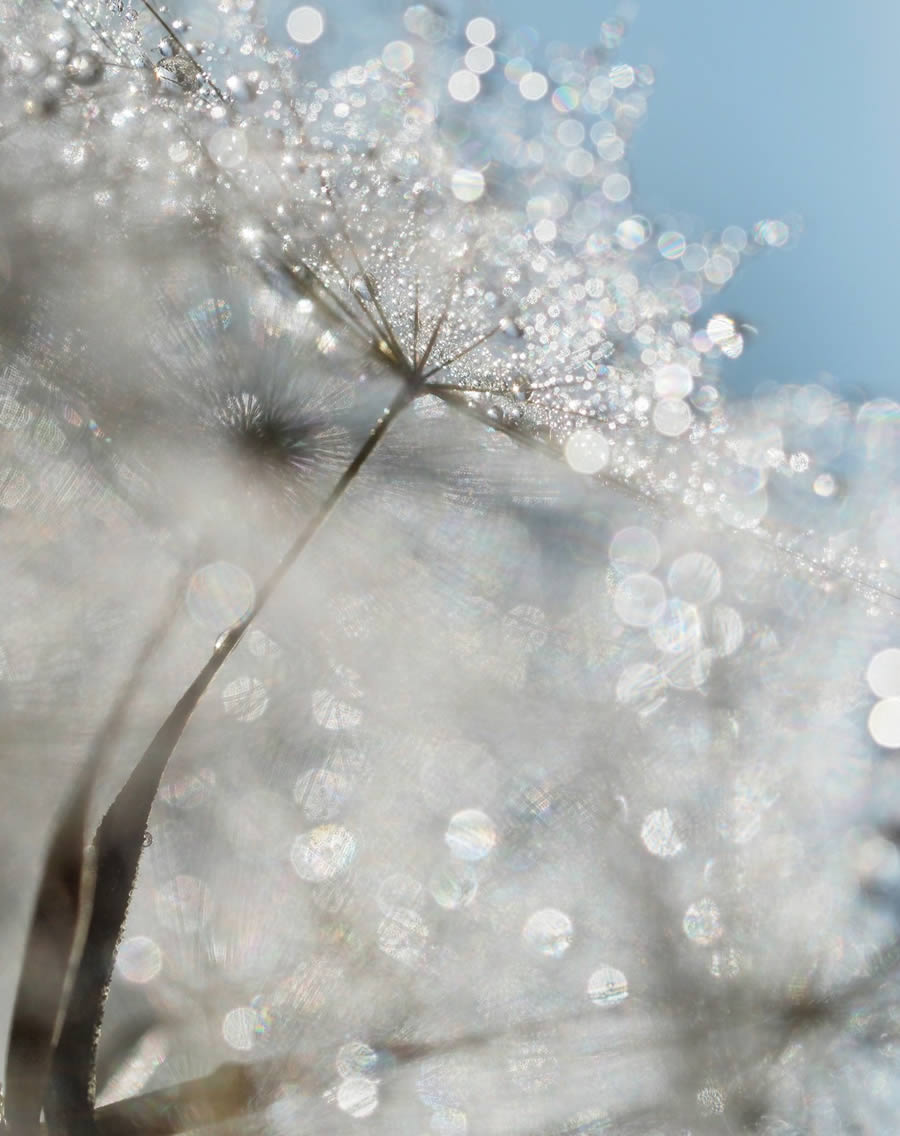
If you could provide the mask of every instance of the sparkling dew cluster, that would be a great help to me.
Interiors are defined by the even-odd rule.
[[[719,373],[752,332],[723,309],[695,324],[747,255],[792,240],[784,220],[693,236],[635,212],[626,148],[654,86],[652,70],[616,61],[624,25],[610,20],[591,51],[539,50],[529,32],[506,34],[482,16],[457,33],[437,10],[414,4],[381,56],[317,82],[307,77],[327,36],[326,15],[308,4],[290,10],[282,27],[268,29],[252,0],[226,0],[183,21],[143,3],[62,1],[23,22],[21,4],[0,0],[15,36],[2,57],[1,143],[37,171],[36,137],[55,140],[56,195],[14,208],[40,227],[70,224],[59,204],[70,181],[89,182],[93,209],[141,229],[175,221],[239,251],[279,297],[253,328],[285,323],[314,364],[392,378],[415,392],[423,429],[450,404],[493,428],[485,450],[503,452],[504,435],[550,443],[575,473],[628,489],[654,506],[642,522],[620,501],[606,505],[605,551],[579,575],[557,611],[524,592],[509,604],[495,579],[467,577],[466,611],[453,610],[439,584],[416,576],[413,537],[403,567],[442,613],[441,641],[459,671],[521,707],[535,688],[553,705],[580,698],[602,720],[616,759],[587,760],[574,709],[540,736],[548,752],[525,764],[472,738],[478,730],[450,717],[399,756],[371,707],[389,707],[390,603],[367,591],[334,600],[345,655],[367,642],[382,667],[348,666],[330,646],[303,708],[326,755],[282,793],[256,785],[221,807],[243,868],[270,854],[268,830],[304,828],[282,849],[275,889],[300,884],[296,921],[319,919],[328,943],[265,993],[209,995],[226,1052],[246,1055],[278,1039],[279,1021],[336,1011],[342,1039],[326,1078],[325,1100],[353,1120],[378,1114],[390,1068],[367,1027],[365,996],[342,1008],[341,958],[392,1027],[396,1008],[378,1003],[379,975],[408,990],[432,1028],[464,959],[484,983],[472,997],[477,1021],[508,1029],[496,1079],[537,1105],[561,1083],[552,1032],[580,1047],[563,1095],[578,1103],[598,1072],[583,1055],[634,1030],[646,1053],[661,1006],[721,1024],[762,1004],[758,1035],[780,1055],[767,1090],[773,1131],[816,1118],[809,1085],[822,1052],[858,1060],[857,1036],[795,1044],[793,1008],[875,969],[866,952],[889,941],[892,924],[844,881],[847,842],[860,880],[883,898],[899,876],[888,794],[872,830],[853,822],[872,778],[886,780],[853,716],[874,692],[867,737],[883,750],[900,748],[898,650],[883,640],[884,592],[900,541],[900,506],[855,475],[861,457],[888,471],[898,407],[882,399],[857,409],[824,384],[766,390],[725,413]],[[185,870],[135,900],[138,925],[121,946],[117,978],[144,987],[165,976],[203,983],[158,943],[217,923],[211,887]],[[755,1099],[759,1053],[730,1036],[736,1067],[699,1043],[696,1070],[660,1075],[658,1053],[627,1083],[686,1097],[696,1131],[713,1131],[721,1113]],[[291,660],[272,628],[255,630],[218,700],[224,725],[260,732],[279,713]],[[479,1070],[440,1053],[420,1065],[410,1092],[436,1132],[466,1132]],[[188,616],[209,635],[253,606],[253,579],[234,565],[218,560],[196,571],[188,588]],[[204,808],[229,776],[226,760],[167,777],[160,798],[176,817]],[[244,957],[255,981],[262,950],[243,911],[222,918],[207,947],[214,962]],[[513,577],[516,552],[535,548],[525,526],[472,510],[483,556],[499,527],[509,547],[494,563]],[[379,805],[429,850],[429,866],[401,860],[377,821]],[[869,588],[870,612],[825,608],[847,575]],[[0,424],[11,437],[39,413],[6,391]],[[145,1085],[169,1043],[152,1034],[131,1071]],[[304,1102],[282,1093],[268,1111],[273,1131],[288,1131]],[[602,913],[578,896],[599,862],[609,883]],[[218,315],[190,361],[230,329],[215,295],[194,312]],[[25,473],[0,486],[0,504],[13,511],[29,498]],[[220,405],[259,427],[251,396],[230,388]],[[612,1089],[608,1106],[577,1121],[601,1131],[622,1101]],[[810,680],[808,650],[826,641],[840,644]],[[655,894],[669,931],[633,909]],[[13,277],[13,255],[0,243],[0,288]],[[432,539],[452,545],[459,532],[443,518]],[[579,1035],[584,1008],[604,1019]],[[482,1093],[489,1131],[503,1123]],[[760,899],[770,888],[784,901],[776,912]],[[792,759],[771,754],[775,730]],[[374,940],[375,964],[357,944]]]

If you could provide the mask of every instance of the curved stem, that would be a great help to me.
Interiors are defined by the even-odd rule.
[[[218,639],[210,657],[168,715],[101,822],[94,839],[96,866],[94,899],[80,963],[75,974],[67,1013],[55,1053],[46,1112],[50,1136],[97,1136],[98,1130],[93,1108],[94,1072],[97,1045],[108,987],[137,874],[147,821],[166,765],[199,702],[228,657],[347,491],[395,418],[413,399],[417,387],[406,383],[358,451],[310,522],[304,527],[259,590],[251,611]]]

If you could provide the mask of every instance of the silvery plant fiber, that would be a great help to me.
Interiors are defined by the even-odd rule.
[[[237,0],[158,6],[139,0],[0,0],[0,704],[3,713],[0,1000],[7,1043],[3,1123],[14,1136],[183,1133],[498,1136],[894,1133],[898,1109],[900,826],[900,578],[899,405],[884,398],[857,405],[821,385],[783,387],[731,405],[720,382],[752,332],[728,310],[725,286],[747,256],[777,257],[794,232],[779,218],[690,237],[642,215],[631,182],[627,145],[647,110],[653,71],[621,60],[622,22],[609,19],[590,50],[538,49],[482,15],[411,5],[384,40],[329,73],[317,46],[327,18],[339,46],[341,10]]]

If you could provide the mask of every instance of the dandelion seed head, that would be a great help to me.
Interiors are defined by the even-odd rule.
[[[826,381],[759,390],[743,404],[728,399],[728,369],[753,332],[717,298],[748,254],[792,243],[794,221],[702,232],[684,218],[643,216],[628,152],[654,82],[652,69],[614,59],[624,22],[601,23],[595,49],[549,48],[478,15],[459,33],[437,9],[412,4],[385,45],[325,76],[309,47],[325,37],[325,10],[296,8],[273,30],[244,2],[214,6],[166,32],[141,5],[102,7],[88,32],[70,7],[70,34],[10,50],[0,78],[0,120],[19,129],[0,238],[0,501],[13,538],[1,567],[12,610],[37,611],[59,575],[59,628],[14,618],[0,628],[0,695],[14,727],[29,714],[52,727],[67,706],[66,737],[87,736],[109,669],[127,666],[124,611],[161,600],[159,581],[176,576],[172,675],[193,665],[192,651],[251,612],[255,589],[381,422],[390,426],[376,453],[239,646],[162,778],[153,843],[140,879],[114,983],[149,983],[160,1005],[202,1004],[223,1044],[252,1060],[263,1043],[338,1055],[319,1092],[283,1096],[264,1119],[287,1130],[313,1106],[360,1121],[377,1111],[391,1131],[614,1127],[651,1101],[647,1129],[687,1128],[753,1097],[800,1131],[839,1089],[820,1083],[825,1046],[849,1069],[868,1069],[891,976],[869,982],[894,932],[886,898],[896,888],[896,689],[886,596],[900,543],[900,509],[889,487],[899,409],[890,398],[855,406]],[[812,1030],[798,1023],[805,998],[829,1006]],[[103,58],[98,76],[76,60],[84,50]],[[855,982],[851,1020],[835,993]],[[595,1077],[611,1053],[624,1075]],[[172,1063],[186,1059],[182,1036],[171,1035]],[[23,562],[44,573],[20,588]]]

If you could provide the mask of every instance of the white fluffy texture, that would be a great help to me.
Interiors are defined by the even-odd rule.
[[[889,412],[861,414],[843,501],[814,502],[804,466],[785,457],[792,430],[816,455],[808,418],[789,396],[734,413],[740,467],[770,487],[770,515],[787,549],[726,506],[714,525],[664,493],[667,470],[689,460],[657,439],[649,447],[660,492],[645,504],[519,442],[563,427],[558,404],[506,434],[429,395],[401,416],[208,692],[165,774],[124,937],[162,962],[115,975],[107,1016],[100,1103],[201,1076],[227,1061],[251,1062],[258,1078],[254,1112],[239,1131],[529,1134],[589,1132],[887,1132],[897,1107],[895,977],[898,791],[890,756],[868,737],[866,667],[876,650],[897,643],[891,600],[850,586],[843,574],[868,543],[885,562],[896,552],[896,493],[874,496],[893,475]],[[230,249],[227,213],[196,233],[172,220],[145,243],[165,179],[133,175],[113,136],[100,135],[95,166],[73,189],[60,166],[31,203],[2,174],[3,242],[11,266],[0,334],[0,584],[7,611],[0,632],[0,684],[8,752],[2,767],[3,1006],[11,1005],[26,919],[53,813],[149,632],[169,624],[95,799],[103,809],[216,638],[246,605],[242,581],[262,582],[400,385],[389,356],[374,357],[313,306],[279,295]],[[64,117],[21,124],[16,152],[34,179],[38,144],[75,129]],[[130,1022],[147,1018],[154,1027],[129,1053],[115,1048]],[[114,224],[99,194],[112,185],[123,213]],[[256,405],[272,409],[276,426],[257,433]]]

